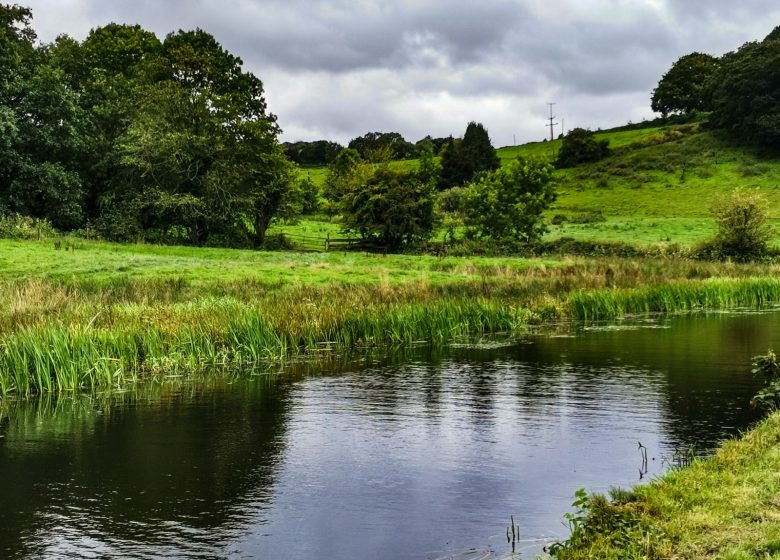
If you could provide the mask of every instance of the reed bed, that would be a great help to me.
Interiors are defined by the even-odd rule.
[[[423,341],[439,345],[466,335],[502,332],[517,336],[533,324],[567,320],[607,320],[630,314],[766,305],[780,300],[780,280],[775,279],[778,267],[759,265],[715,265],[683,261],[569,259],[550,266],[541,262],[529,267],[481,266],[476,277],[466,262],[446,281],[422,277],[403,283],[390,282],[274,285],[260,279],[193,282],[184,277],[139,279],[116,278],[100,281],[64,281],[41,279],[0,282],[0,395],[23,395],[126,387],[147,379],[247,368],[326,350],[366,347],[406,346]]]

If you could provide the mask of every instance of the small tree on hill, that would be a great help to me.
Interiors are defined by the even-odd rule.
[[[593,132],[582,128],[574,128],[567,133],[563,140],[562,145],[555,163],[556,167],[561,168],[573,167],[581,163],[597,161],[609,155],[610,152],[607,140],[597,140]]]
[[[491,142],[487,131],[481,123],[469,122],[462,141],[458,143],[451,139],[447,143],[442,154],[442,170],[439,187],[444,188],[462,185],[473,179],[477,173],[497,170],[500,165],[500,160]]]
[[[546,230],[542,217],[543,212],[555,201],[557,195],[552,166],[541,161],[518,158],[509,165],[486,175],[467,189],[464,199],[465,224],[481,236],[499,240],[513,240],[528,243],[538,241]]]

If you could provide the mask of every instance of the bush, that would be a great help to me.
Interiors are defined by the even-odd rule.
[[[593,132],[582,128],[574,128],[564,137],[558,157],[555,163],[556,167],[561,168],[573,167],[581,163],[592,162],[602,159],[610,154],[610,150],[608,146],[608,141],[604,140],[597,140]]]
[[[771,227],[767,224],[767,199],[755,192],[751,192],[738,188],[733,191],[730,195],[716,202],[711,209],[717,224],[718,230],[714,238],[698,248],[700,254],[723,258],[728,257],[742,261],[747,261],[765,256],[768,251],[768,242],[773,234]]]
[[[466,192],[464,203],[465,224],[478,236],[517,241],[523,243],[532,243],[540,239],[547,229],[541,216],[556,199],[556,183],[553,177],[553,167],[544,162],[519,158],[508,166],[485,175],[478,182],[471,185]]]
[[[33,218],[17,214],[11,214],[4,216],[0,216],[0,238],[9,239],[20,239],[29,240],[42,239],[57,236],[58,232],[52,227],[51,223],[44,219]]]

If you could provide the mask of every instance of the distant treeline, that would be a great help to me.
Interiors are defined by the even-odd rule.
[[[348,148],[356,150],[364,160],[376,162],[416,158],[426,151],[431,151],[438,156],[448,141],[446,137],[434,138],[429,135],[415,143],[408,142],[399,132],[369,132],[353,139],[348,144]],[[284,150],[290,160],[302,166],[319,166],[328,165],[334,162],[338,153],[345,147],[337,143],[325,140],[309,141],[303,141],[283,143]]]

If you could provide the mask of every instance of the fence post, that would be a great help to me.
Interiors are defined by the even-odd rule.
[[[328,252],[330,248],[330,237],[329,233],[326,234],[325,247],[325,251]]]

